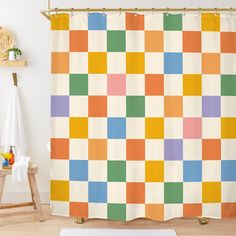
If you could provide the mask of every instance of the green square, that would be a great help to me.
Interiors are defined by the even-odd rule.
[[[129,117],[145,117],[145,97],[143,96],[127,96],[126,99],[126,116]]]
[[[126,161],[108,161],[108,181],[111,182],[126,182]]]
[[[221,75],[221,95],[224,96],[236,96],[236,75]]]
[[[183,183],[181,182],[169,182],[164,184],[164,202],[167,203],[183,203]]]
[[[119,31],[107,31],[107,51],[110,52],[125,52],[126,48],[126,36],[125,31],[121,31],[121,30]]]
[[[164,30],[169,31],[182,31],[182,14],[173,14],[165,13],[164,16]]]
[[[108,218],[109,220],[113,220],[126,221],[126,205],[124,204],[108,204]]]
[[[88,75],[86,74],[70,74],[70,95],[88,95]]]

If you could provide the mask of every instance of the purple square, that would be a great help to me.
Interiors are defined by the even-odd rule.
[[[69,96],[51,96],[51,117],[68,117],[69,115]]]
[[[203,117],[220,117],[221,115],[221,100],[220,96],[203,96],[202,99],[202,113]]]
[[[164,142],[164,159],[167,160],[182,160],[183,158],[183,140],[181,139],[165,139]]]

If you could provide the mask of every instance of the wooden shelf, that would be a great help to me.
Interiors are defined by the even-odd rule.
[[[23,67],[27,66],[27,61],[25,60],[16,60],[14,61],[0,61],[0,67]]]

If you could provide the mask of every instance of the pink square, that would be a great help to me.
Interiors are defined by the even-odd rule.
[[[125,95],[126,93],[126,83],[125,74],[108,74],[108,95]]]
[[[185,139],[197,139],[202,137],[202,122],[201,118],[184,118],[184,122],[183,120],[184,126],[184,134],[183,134]]]

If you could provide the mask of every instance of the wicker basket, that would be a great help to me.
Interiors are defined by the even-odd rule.
[[[8,56],[8,50],[13,47],[14,43],[14,41],[11,33],[5,29],[1,27],[0,28],[0,61],[2,60],[6,60]]]

